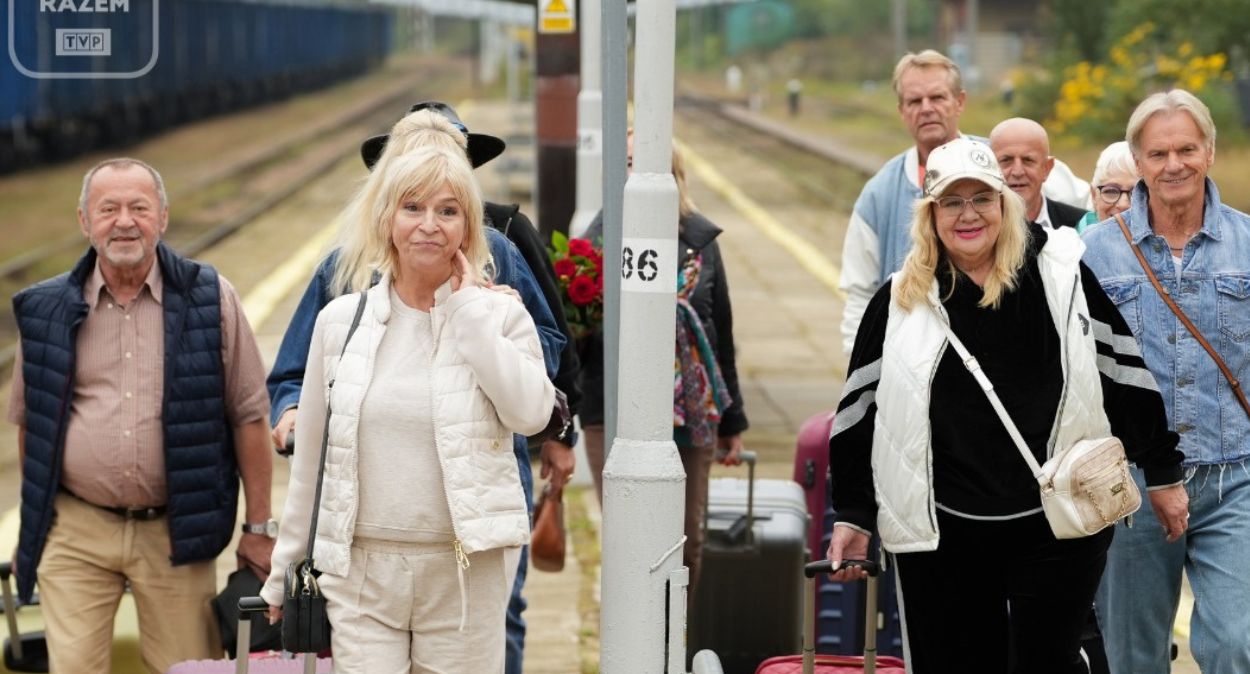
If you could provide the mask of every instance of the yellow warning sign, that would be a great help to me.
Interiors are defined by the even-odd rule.
[[[538,21],[539,32],[546,34],[573,33],[576,29],[575,10],[575,0],[539,0],[540,7]]]

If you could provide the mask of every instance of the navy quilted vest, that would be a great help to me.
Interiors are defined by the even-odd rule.
[[[178,564],[215,558],[231,540],[237,511],[238,477],[231,429],[226,419],[221,344],[220,287],[214,268],[182,258],[162,243],[157,251],[162,276],[165,341],[163,416],[168,496],[168,522],[172,545],[171,563]],[[19,596],[24,602],[30,599],[45,541],[55,516],[53,503],[58,488],[69,407],[74,389],[75,351],[78,328],[89,311],[81,290],[96,264],[96,253],[92,249],[67,273],[31,286],[14,296],[13,305],[21,337],[26,406],[25,437],[17,577]]]

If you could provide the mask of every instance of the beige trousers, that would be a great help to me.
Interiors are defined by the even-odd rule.
[[[392,542],[357,538],[351,547],[351,567],[347,577],[321,574],[320,586],[327,600],[336,674],[491,674],[504,672],[505,634],[505,613],[520,557],[520,547],[484,551],[469,555],[469,568],[464,570],[462,588],[455,554],[450,544],[430,545]]]
[[[689,596],[693,597],[701,569],[702,553],[705,536],[704,523],[708,494],[708,481],[715,448],[709,446],[700,448],[688,447],[679,447],[679,454],[686,474],[684,532],[687,538],[683,551],[683,562],[690,572]],[[582,431],[588,464],[593,477],[597,494],[602,506],[602,474],[606,459],[604,431],[604,425],[583,426]]]
[[[63,493],[55,498],[56,518],[48,536],[37,572],[52,674],[109,674],[115,614],[128,580],[135,601],[139,623],[141,656],[150,674],[161,674],[180,661],[221,657],[222,651],[210,603],[216,592],[216,578],[213,560],[173,567],[168,559],[171,551],[167,517],[145,522],[129,521]]]

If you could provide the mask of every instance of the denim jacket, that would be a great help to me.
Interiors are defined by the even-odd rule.
[[[1083,237],[1088,248],[1082,260],[1092,269],[1130,327],[1162,392],[1172,429],[1178,433],[1186,465],[1208,465],[1240,461],[1250,456],[1250,421],[1216,364],[1173,314],[1149,282],[1114,218],[1089,228]],[[1148,219],[1149,192],[1144,182],[1138,182],[1125,218],[1129,231],[1162,285],[1240,380],[1250,379],[1250,216],[1222,204],[1215,183],[1207,178],[1202,229],[1186,244],[1179,275],[1164,237],[1154,234]]]
[[[337,254],[333,251],[318,267],[291,319],[267,382],[271,403],[271,425],[275,424],[284,411],[298,404],[308,353],[317,315],[333,298],[329,291]],[[511,286],[519,293],[537,328],[548,375],[553,377],[559,368],[559,356],[567,340],[559,328],[534,277],[515,246],[501,233],[487,226],[486,233],[496,269],[495,283]]]

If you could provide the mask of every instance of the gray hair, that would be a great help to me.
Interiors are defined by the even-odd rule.
[[[1115,174],[1126,174],[1137,176],[1138,174],[1132,151],[1126,141],[1118,141],[1107,146],[1101,153],[1096,163],[1092,178],[1092,184],[1096,187],[1104,184],[1109,176]]]
[[[1155,115],[1165,113],[1185,112],[1190,115],[1204,137],[1206,149],[1213,150],[1216,138],[1216,128],[1208,108],[1203,102],[1191,93],[1182,89],[1174,89],[1167,92],[1155,93],[1145,99],[1135,110],[1129,120],[1126,132],[1126,139],[1134,156],[1138,156],[1141,150],[1140,137],[1146,123]]]
[[[957,65],[950,59],[936,50],[927,49],[917,53],[907,53],[897,63],[893,74],[892,85],[896,95],[901,95],[900,86],[901,77],[910,69],[919,68],[941,68],[946,70],[952,94],[957,95],[963,90],[961,73]]]
[[[88,196],[91,183],[96,174],[104,168],[110,168],[122,170],[136,166],[141,167],[147,171],[153,179],[162,210],[168,209],[169,203],[163,180],[158,171],[150,165],[140,160],[126,157],[106,159],[94,166],[84,174],[78,207],[84,214],[88,214]]]

